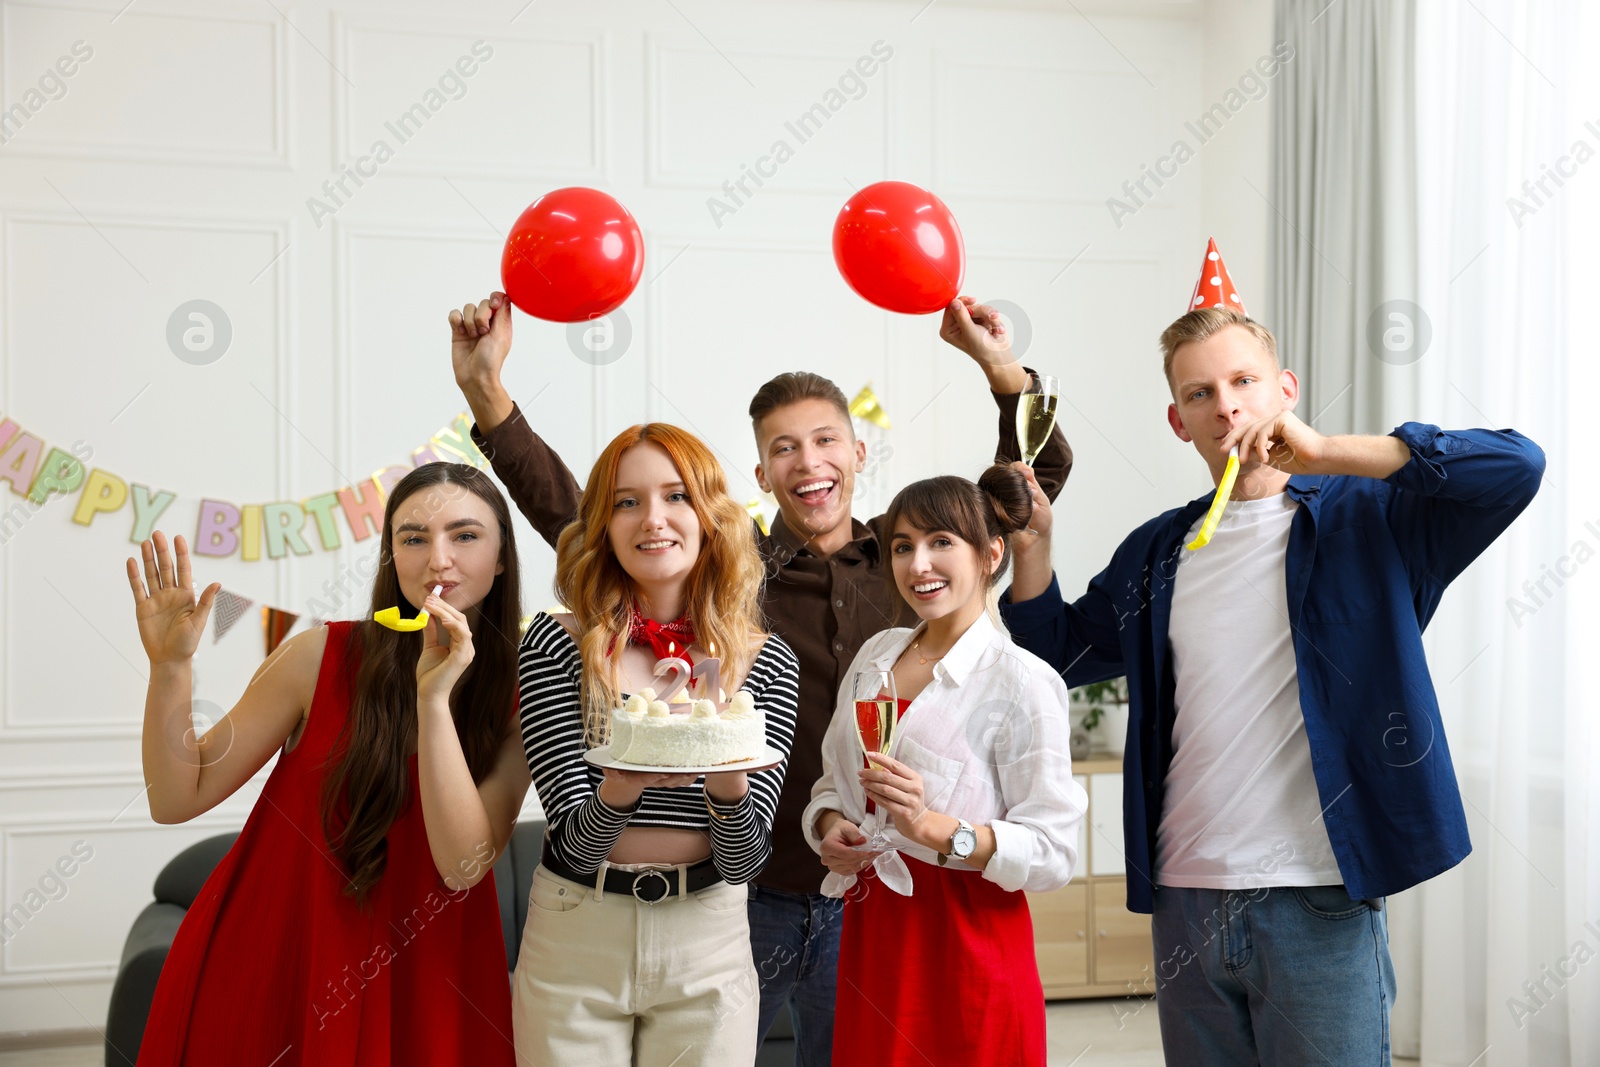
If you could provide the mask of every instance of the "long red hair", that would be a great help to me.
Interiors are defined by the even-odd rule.
[[[701,549],[687,579],[686,601],[700,647],[715,646],[729,689],[744,677],[753,658],[753,639],[766,636],[761,627],[760,591],[763,572],[747,512],[728,495],[725,474],[710,449],[693,434],[665,422],[631,426],[612,440],[596,461],[587,481],[577,519],[562,531],[557,544],[556,595],[576,618],[582,664],[582,697],[586,738],[592,746],[607,741],[610,712],[621,702],[620,656],[613,655],[628,630],[637,588],[612,551],[608,531],[619,463],[625,451],[647,442],[660,446],[673,461],[701,527]]]

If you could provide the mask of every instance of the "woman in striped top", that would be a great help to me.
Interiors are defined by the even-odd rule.
[[[607,741],[610,715],[627,694],[658,683],[651,671],[667,650],[691,660],[714,652],[721,660],[728,690],[748,688],[766,718],[768,744],[787,754],[793,737],[798,665],[788,645],[759,629],[760,565],[746,511],[728,497],[723,473],[706,444],[681,429],[657,422],[628,429],[604,449],[590,475],[577,519],[559,536],[556,592],[571,614],[535,616],[522,641],[520,663],[522,743],[550,827],[543,862],[535,874],[513,989],[518,1058],[530,1063],[749,1064],[755,1056],[758,986],[749,944],[745,884],[759,872],[771,851],[771,829],[786,764],[764,771],[665,775],[597,768],[583,761],[584,751]]]

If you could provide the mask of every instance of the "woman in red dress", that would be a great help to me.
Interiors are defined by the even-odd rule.
[[[1063,887],[1071,877],[1087,797],[1070,772],[1068,696],[1057,672],[1015,644],[988,614],[989,593],[1008,562],[1010,536],[1026,528],[1032,509],[1030,486],[1018,470],[996,465],[978,483],[943,476],[910,485],[895,498],[884,517],[893,583],[923,621],[918,627],[886,630],[865,642],[841,687],[840,702],[823,743],[823,768],[802,826],[830,871],[822,892],[846,897],[838,974],[833,1061],[877,1067],[1043,1067],[1047,1060],[1043,996],[1024,891],[1041,892]],[[901,712],[890,755],[862,756],[853,700],[856,672],[892,674]],[[893,850],[862,853],[863,826],[885,830]]]
[[[152,818],[180,824],[212,808],[250,780],[275,752],[280,756],[236,842],[209,878],[175,937],[157,987],[138,1060],[140,1065],[290,1065],[513,1064],[508,973],[495,889],[489,869],[507,843],[528,778],[516,726],[519,575],[507,504],[485,474],[469,466],[437,463],[419,467],[394,486],[386,506],[372,608],[399,606],[410,617],[433,588],[471,620],[477,657],[451,690],[436,629],[401,634],[368,621],[331,623],[290,638],[267,658],[232,711],[197,740],[191,725],[191,661],[219,587],[214,582],[196,600],[187,545],[180,535],[170,553],[163,533],[143,544],[143,569],[127,560],[141,638],[151,665],[143,734],[143,761]],[[455,759],[464,758],[493,824],[468,856],[435,857],[425,834],[419,766],[419,712],[425,766],[443,746],[428,737],[425,706],[447,702],[454,708]]]

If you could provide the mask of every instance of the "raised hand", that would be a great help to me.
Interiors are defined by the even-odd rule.
[[[964,352],[981,365],[990,366],[1002,366],[1016,363],[1011,351],[1009,335],[999,313],[992,307],[978,303],[975,298],[960,295],[945,308],[939,336],[948,343]]]
[[[512,306],[504,293],[496,291],[479,304],[469,303],[449,313],[449,320],[452,330],[452,364],[458,386],[464,388],[499,382],[501,371],[512,342]]]
[[[129,556],[125,567],[136,605],[136,618],[143,647],[152,664],[186,661],[194,655],[221,583],[211,583],[196,600],[188,547],[182,535],[177,536],[174,548],[170,552],[166,536],[158,530],[142,544],[143,576],[137,562]]]
[[[436,699],[447,702],[452,690],[473,660],[474,652],[470,627],[465,615],[431,592],[424,600],[423,609],[429,613],[429,624],[424,629],[424,645],[416,666],[419,701]]]

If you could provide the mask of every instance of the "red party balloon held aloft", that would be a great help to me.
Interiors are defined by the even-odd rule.
[[[946,205],[931,192],[906,182],[885,181],[866,186],[850,198],[837,217],[833,233],[833,255],[844,280],[864,299],[887,310],[909,314],[924,314],[941,311],[958,295],[964,274],[964,247],[959,226]]]
[[[580,322],[606,315],[621,305],[632,293],[643,271],[644,247],[641,231],[634,217],[615,198],[592,188],[572,187],[550,191],[524,210],[510,230],[502,257],[502,285],[513,305],[529,315],[555,322]]]

